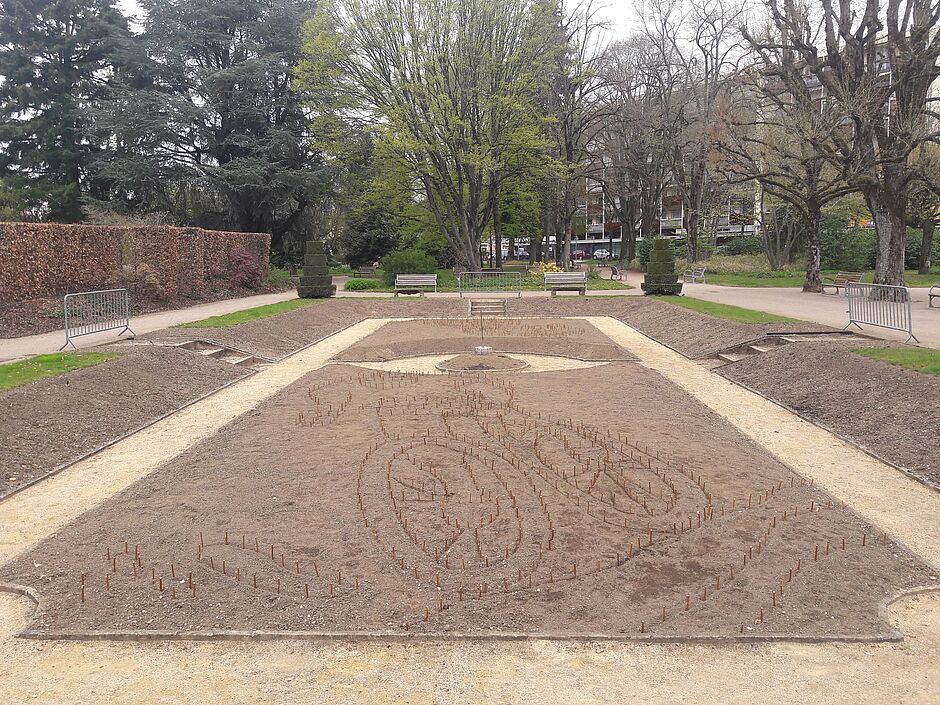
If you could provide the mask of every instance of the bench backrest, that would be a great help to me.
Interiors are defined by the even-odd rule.
[[[437,283],[437,274],[397,274],[395,282],[396,286],[435,286]]]
[[[691,268],[693,276],[701,276],[705,274],[707,267],[704,265],[696,265]]]
[[[839,272],[835,277],[833,281],[836,284],[859,283],[863,277],[863,273],[859,272]]]
[[[374,266],[362,266],[357,269],[357,273],[366,274],[374,274],[376,269]]]
[[[587,272],[559,272],[557,273],[549,272],[544,273],[544,281],[546,285],[567,285],[586,284],[587,276]]]

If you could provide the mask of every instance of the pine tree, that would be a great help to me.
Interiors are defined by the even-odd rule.
[[[116,66],[126,55],[130,35],[126,19],[109,0],[0,0],[0,172],[0,177],[23,193],[29,210],[35,217],[62,222],[75,222],[82,219],[81,203],[88,186],[88,165],[101,146],[89,138],[86,106],[107,91]]]

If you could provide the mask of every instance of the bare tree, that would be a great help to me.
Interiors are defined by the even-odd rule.
[[[562,229],[562,246],[558,255],[565,266],[570,262],[573,221],[577,211],[580,188],[588,176],[598,174],[598,164],[592,159],[593,153],[591,147],[611,113],[605,98],[605,83],[602,70],[605,53],[603,32],[605,25],[593,0],[581,0],[569,8],[560,2],[554,45],[556,49],[554,71],[548,107],[555,144],[555,157],[559,163],[557,170],[560,224]]]
[[[672,88],[665,101],[671,160],[672,180],[683,200],[688,262],[695,262],[698,254],[698,242],[709,193],[715,192],[710,182],[713,176],[709,168],[710,132],[718,102],[727,84],[736,74],[744,52],[739,27],[745,13],[742,0],[694,0],[675,2],[668,0],[654,0],[645,10],[643,19],[645,32],[658,51],[664,74],[664,84]]]
[[[831,133],[839,129],[841,117],[822,106],[812,84],[797,80],[793,86],[778,80],[773,69],[767,69],[768,43],[746,33],[761,60],[757,62],[758,70],[749,69],[742,71],[734,87],[720,103],[712,142],[720,158],[718,168],[732,181],[757,181],[766,193],[789,204],[801,222],[801,229],[806,237],[808,256],[803,292],[822,292],[819,230],[824,206],[854,190],[827,159],[821,145],[828,145]]]
[[[667,76],[659,60],[660,55],[646,36],[638,35],[610,46],[604,68],[611,114],[595,145],[598,151],[597,161],[602,161],[603,171],[600,177],[608,199],[622,226],[621,261],[625,263],[635,258],[638,231],[645,238],[651,237],[658,229],[663,192],[668,176],[671,154],[667,144],[663,109],[666,97],[673,89],[665,84]]]
[[[866,0],[862,3],[824,1],[812,10],[792,0],[765,0],[773,28],[773,39],[748,37],[760,56],[765,76],[777,78],[792,94],[799,94],[808,82],[819,82],[826,110],[840,114],[843,123],[824,140],[812,144],[841,170],[843,178],[862,193],[874,218],[878,242],[874,283],[903,285],[907,216],[911,184],[921,177],[912,157],[922,143],[940,140],[930,87],[940,74],[940,34],[936,31],[940,5],[930,0]]]

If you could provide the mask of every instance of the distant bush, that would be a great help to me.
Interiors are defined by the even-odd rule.
[[[741,255],[759,255],[764,253],[763,244],[759,237],[752,236],[732,237],[723,247],[725,253],[730,256]]]
[[[416,250],[395,251],[385,256],[382,261],[383,278],[387,286],[393,286],[397,274],[434,274],[437,269],[437,263],[435,259],[424,252]]]
[[[359,291],[376,290],[384,288],[384,283],[377,279],[349,279],[343,288],[348,291]]]
[[[290,288],[293,284],[289,270],[273,266],[269,268],[268,283],[275,288]]]
[[[230,257],[230,278],[232,283],[237,286],[253,289],[260,287],[262,278],[261,269],[255,256],[247,250],[243,248],[236,248],[232,250]]]

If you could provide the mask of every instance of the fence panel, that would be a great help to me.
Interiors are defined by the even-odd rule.
[[[856,283],[852,283],[846,286],[849,321],[845,328],[854,325],[860,329],[862,324],[902,331],[908,334],[907,342],[913,339],[918,342],[912,330],[913,325],[910,293],[907,287]]]
[[[516,293],[519,298],[522,292],[523,275],[521,272],[492,271],[488,272],[463,272],[457,276],[460,298],[466,293]]]
[[[135,335],[130,326],[130,318],[129,297],[127,289],[113,289],[67,294],[64,298],[64,307],[66,340],[60,351],[69,345],[75,348],[73,339],[81,336],[104,331],[121,329],[119,335],[126,331]]]

